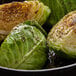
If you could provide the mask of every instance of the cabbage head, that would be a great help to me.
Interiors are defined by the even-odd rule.
[[[50,50],[54,50],[58,55],[62,57],[71,59],[72,58],[76,58],[76,11],[73,11],[69,13],[62,18],[51,30],[48,35],[47,42],[50,49]]]
[[[29,21],[25,21],[27,22],[22,23],[15,27],[13,29],[1,45],[0,50],[0,66],[9,68],[20,69],[29,70],[40,69],[45,65],[47,58],[47,52],[46,39],[44,33],[45,35],[45,31],[40,26],[37,22]],[[39,29],[38,27],[39,25]]]
[[[14,27],[19,24],[24,22],[28,20],[34,20],[38,22],[41,26],[45,23],[50,13],[50,11],[49,7],[45,5],[41,2],[37,1],[29,1],[25,2],[13,2],[5,4],[0,5],[0,41],[4,40],[9,33],[12,29]]]

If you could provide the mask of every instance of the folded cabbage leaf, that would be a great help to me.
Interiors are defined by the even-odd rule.
[[[20,24],[17,26],[13,28],[13,29],[1,45],[0,50],[0,66],[11,68],[17,69],[32,70],[36,69],[40,69],[44,66],[47,59],[47,51],[46,40],[45,35],[41,32],[43,31],[44,33],[44,31],[37,28],[39,24],[37,22],[37,27],[35,26],[36,24],[36,22],[32,22],[28,21],[27,22]],[[30,24],[32,25],[29,25]]]

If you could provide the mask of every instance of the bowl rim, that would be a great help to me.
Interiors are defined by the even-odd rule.
[[[53,68],[47,69],[34,70],[28,70],[16,69],[9,68],[0,66],[0,69],[11,71],[22,72],[42,72],[53,71],[66,69],[73,67],[75,67],[76,65],[76,63],[68,65],[65,66]]]

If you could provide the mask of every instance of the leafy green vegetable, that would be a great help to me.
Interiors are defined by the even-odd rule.
[[[76,0],[31,0],[33,1],[40,1],[44,3],[45,5],[49,6],[51,10],[51,14],[48,20],[49,23],[53,25],[57,23],[60,19],[68,13],[72,11],[76,10]],[[30,0],[29,0],[29,1],[30,1]]]
[[[51,10],[51,14],[48,20],[48,22],[52,25],[56,24],[65,14],[65,12],[63,4],[61,4],[61,1],[64,1],[62,0],[58,1],[60,0],[38,0],[41,1],[46,5],[49,6]]]
[[[36,1],[25,1],[25,3],[29,3],[30,2],[33,7],[31,10],[32,13],[33,11],[33,19],[39,23],[41,25],[43,25],[47,19],[51,12],[50,8],[49,7],[44,5],[42,2]]]
[[[33,25],[36,25],[36,21],[35,23],[33,22],[28,21],[15,27],[14,28],[4,41],[1,46],[0,49],[0,66],[11,68],[20,69],[24,69],[28,70],[39,69],[43,67],[47,59],[47,52],[46,39],[42,32],[35,26]],[[32,23],[31,24],[31,25],[28,24]],[[38,22],[37,24],[39,25]]]
[[[24,22],[24,24],[28,24],[29,25],[34,26],[40,30],[41,30],[41,31],[47,38],[47,33],[41,26],[37,21],[31,20],[29,21]]]
[[[54,50],[56,53],[62,57],[69,58],[76,58],[76,11],[72,11],[74,12],[71,12],[65,16],[53,27],[48,36],[47,40],[48,46],[49,46],[50,50]]]

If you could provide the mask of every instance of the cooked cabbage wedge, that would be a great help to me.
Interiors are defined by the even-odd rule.
[[[35,20],[41,25],[43,25],[47,19],[50,13],[50,9],[42,3],[38,1],[29,1],[25,2],[14,2],[6,4],[4,4],[0,5],[0,41],[4,39],[6,36],[7,35],[8,35],[12,28],[18,24],[23,22],[27,20]]]
[[[13,29],[1,45],[0,50],[0,66],[11,68],[17,69],[32,70],[37,69],[41,69],[44,65],[47,59],[47,51],[46,40],[45,35],[40,31],[44,31],[43,30],[39,30],[35,25],[36,25],[36,21],[35,23],[29,21],[27,22],[26,22],[15,27]],[[32,24],[32,26],[30,25],[28,24]]]
[[[47,42],[50,49],[50,50],[54,50],[56,53],[62,57],[69,58],[76,58],[76,11],[72,11],[74,12],[71,12],[62,18],[51,30],[48,35]]]

